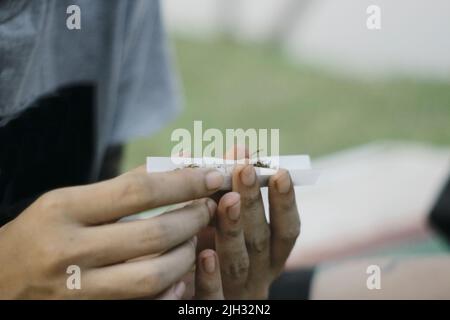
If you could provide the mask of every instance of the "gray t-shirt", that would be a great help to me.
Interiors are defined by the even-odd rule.
[[[58,88],[73,84],[87,82],[94,83],[96,90],[96,149],[95,162],[97,167],[106,148],[110,145],[124,142],[133,137],[148,135],[161,127],[179,108],[177,84],[172,71],[164,32],[161,20],[159,0],[0,0],[0,127],[19,115],[37,99],[42,96],[53,92]],[[66,21],[69,16],[66,11],[69,6],[75,4],[81,8],[81,30],[69,30],[66,25]]]

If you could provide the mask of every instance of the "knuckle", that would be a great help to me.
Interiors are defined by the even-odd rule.
[[[229,228],[221,232],[228,238],[236,238],[240,236],[242,229],[243,228]]]
[[[246,240],[246,245],[249,251],[259,253],[263,252],[269,247],[270,237],[270,232],[268,228],[263,228],[259,234],[251,237],[250,238]]]
[[[202,179],[199,179],[199,169],[187,168],[183,170],[178,171],[183,175],[183,180],[184,180],[189,191],[193,197],[197,197],[205,193],[205,186]]]
[[[140,240],[140,246],[146,249],[150,249],[153,251],[160,251],[165,249],[165,247],[169,241],[170,236],[169,235],[170,229],[168,225],[157,221],[149,221],[149,223],[146,229],[147,229],[145,233]]]
[[[112,201],[118,201],[135,206],[135,204],[144,204],[148,206],[152,204],[154,200],[154,196],[153,184],[148,182],[143,175],[134,172],[130,172],[120,177],[123,179],[119,193],[117,199],[112,199]]]
[[[58,244],[48,244],[41,250],[41,260],[44,265],[44,269],[51,273],[55,272],[57,270],[70,265],[69,261],[71,260],[67,250],[64,250],[63,247]]]
[[[225,267],[223,272],[227,275],[227,277],[233,280],[237,280],[245,278],[247,276],[250,264],[248,256],[242,256],[238,259],[236,259]]]
[[[86,261],[98,263],[105,260],[108,254],[106,251],[102,250],[99,251],[96,246],[92,243],[91,233],[86,230],[77,233],[76,237],[70,237],[67,247],[70,248],[70,257],[69,257],[72,261]]]
[[[39,198],[37,202],[42,212],[58,212],[62,210],[64,208],[66,196],[64,191],[59,190],[55,190],[48,192],[43,195]]]
[[[204,226],[208,225],[210,219],[210,215],[209,208],[208,208],[206,200],[204,200],[193,205],[193,209],[195,213],[195,217],[196,219],[197,225]]]
[[[56,268],[64,267],[65,268],[73,264],[79,264],[85,258],[89,255],[89,250],[87,247],[78,245],[78,240],[72,235],[67,238],[60,241],[49,246],[45,250],[45,255],[50,263],[50,265]]]
[[[293,198],[287,201],[282,201],[279,205],[280,210],[283,212],[288,212],[296,208],[295,198]]]
[[[242,193],[241,196],[242,205],[247,208],[254,208],[259,205],[261,197],[261,195],[259,189],[254,192],[252,192]]]
[[[284,230],[284,232],[280,234],[280,239],[284,242],[291,243],[296,241],[296,240],[299,236],[301,231],[300,224],[301,223],[297,223]]]
[[[135,174],[133,173],[129,173],[123,177],[123,180],[118,195],[118,201],[129,201],[129,199],[133,199],[138,196],[139,192],[138,179],[137,179]]]
[[[143,294],[148,295],[155,295],[159,293],[163,289],[165,281],[167,277],[167,272],[159,268],[153,268],[143,272],[141,276],[137,277],[135,287],[141,289]]]

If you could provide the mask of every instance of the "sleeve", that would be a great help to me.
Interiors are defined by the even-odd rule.
[[[125,30],[123,42],[123,51],[120,72],[120,78],[117,107],[111,144],[120,144],[132,138],[147,136],[158,130],[165,124],[179,113],[181,106],[180,92],[178,79],[173,69],[169,47],[162,20],[159,0],[138,0],[127,2],[126,7]]]
[[[431,226],[443,235],[450,244],[450,176],[447,181],[432,210],[430,216],[430,222]]]

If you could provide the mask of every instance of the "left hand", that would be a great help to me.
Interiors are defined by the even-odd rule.
[[[222,196],[219,202],[216,217],[216,227],[203,232],[199,237],[200,245],[204,246],[207,241],[214,240],[210,247],[214,246],[219,257],[223,286],[224,295],[226,299],[264,299],[268,298],[269,287],[282,271],[285,263],[295,243],[300,231],[300,221],[295,199],[295,194],[291,179],[286,170],[279,170],[269,181],[269,198],[270,224],[266,220],[260,188],[253,165],[242,165],[236,167],[233,173],[233,191]]]

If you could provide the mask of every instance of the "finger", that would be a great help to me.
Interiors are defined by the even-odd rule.
[[[197,262],[197,266],[196,270],[195,281],[196,299],[205,300],[223,300],[224,298],[222,286],[222,282],[219,262],[218,258],[216,254],[213,250],[208,249],[201,252],[198,257]]]
[[[217,206],[213,200],[209,199],[202,199],[191,203],[185,206],[159,216],[143,220],[130,221],[91,227],[87,228],[86,242],[86,251],[92,254],[86,255],[87,265],[96,266],[102,266],[121,262],[145,255],[156,254],[167,251],[195,236],[202,228],[206,227],[216,210]]]
[[[300,232],[300,219],[295,198],[295,193],[291,179],[288,172],[280,169],[277,174],[270,178],[269,183],[269,197],[271,237],[271,264],[276,271],[280,271],[283,267],[293,247]]]
[[[231,160],[235,160],[248,159],[249,157],[249,153],[248,149],[244,146],[240,145],[233,145],[233,147],[228,150],[224,158],[225,159]],[[211,196],[212,200],[213,199],[217,202],[219,201],[222,196],[227,192],[225,191],[220,191]]]
[[[182,281],[181,281],[176,284],[172,286],[156,298],[158,300],[181,300],[186,290],[186,286],[184,282]]]
[[[165,205],[183,202],[206,197],[219,190],[223,183],[224,179],[221,173],[213,169],[189,168],[167,172],[147,173],[143,167],[110,180],[91,185],[64,189],[66,210],[78,221],[88,224],[97,224],[114,221],[126,216]],[[82,203],[83,210],[79,210]]]
[[[197,249],[197,253],[205,249],[215,249],[215,229],[212,227],[208,227],[203,230],[198,236],[199,240],[199,245]],[[249,158],[249,153],[248,148],[242,145],[233,145],[227,152],[224,157],[224,159],[237,160]],[[224,191],[219,191],[214,194],[211,197],[214,201],[219,202],[222,197],[228,192]]]
[[[190,271],[181,278],[181,282],[182,281],[186,284],[186,289],[182,298],[184,300],[191,300],[194,298],[195,294],[195,268],[196,270],[195,264]],[[197,241],[197,245],[198,247],[198,243]],[[195,251],[198,252],[198,251],[199,250]]]
[[[233,173],[233,191],[239,192],[241,199],[241,210],[245,241],[250,261],[249,276],[249,283],[256,284],[262,283],[257,279],[260,279],[268,269],[267,266],[270,261],[270,229],[265,216],[265,211],[259,184],[254,166],[250,164],[243,166],[237,166]]]
[[[85,290],[86,296],[95,299],[132,299],[148,297],[156,297],[176,282],[193,267],[195,260],[195,241],[188,241],[182,245],[160,256],[91,270],[87,272],[82,278],[82,290]]]
[[[240,195],[234,191],[223,196],[218,205],[217,216],[216,247],[217,252],[221,266],[221,270],[224,289],[228,299],[233,298],[238,298],[242,296],[242,291],[247,281],[249,264],[249,259],[246,247],[240,213]]]
[[[206,249],[211,249],[215,250],[215,234],[216,230],[214,226],[208,226],[204,228],[197,234],[198,242],[197,249],[197,253],[198,253]]]

